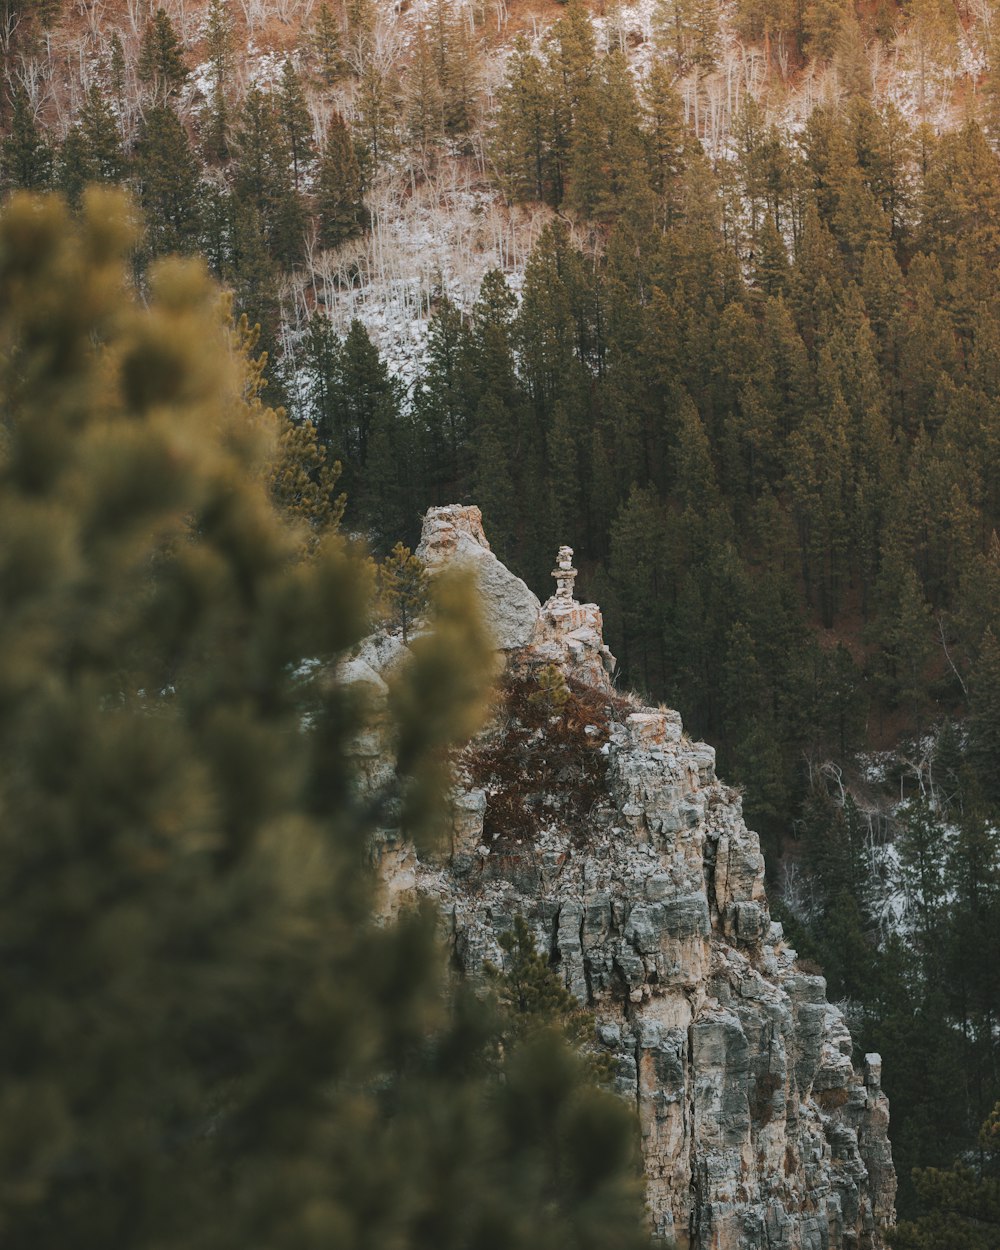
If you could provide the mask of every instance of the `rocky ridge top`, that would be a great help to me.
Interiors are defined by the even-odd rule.
[[[603,641],[600,610],[572,599],[572,551],[562,548],[555,572],[558,592],[544,605],[490,552],[477,508],[456,506],[429,511],[419,552],[432,571],[455,559],[474,565],[487,619],[514,675],[561,672],[574,692],[577,712],[606,704],[606,711],[579,727],[581,746],[604,757],[600,790],[585,814],[559,798],[577,779],[547,767],[549,793],[526,796],[538,816],[529,836],[499,836],[490,818],[509,798],[505,786],[532,787],[530,748],[517,759],[517,779],[476,784],[474,763],[496,726],[469,748],[464,784],[454,794],[451,845],[432,863],[389,837],[380,864],[386,908],[416,894],[434,898],[447,919],[458,963],[470,977],[504,960],[497,938],[522,914],[576,996],[596,1013],[600,1042],[615,1059],[619,1092],[636,1102],[641,1125],[648,1200],[654,1231],[688,1250],[880,1250],[892,1218],[895,1187],[879,1055],[866,1055],[861,1071],[852,1064],[852,1042],[841,1012],[826,1000],[825,980],[802,970],[768,910],[759,840],[744,824],[739,793],[716,779],[714,749],[686,739],[678,713],[614,695],[609,678],[615,663]],[[375,677],[382,657],[395,663],[398,647],[372,645],[361,662]],[[358,744],[377,770],[378,744]]]

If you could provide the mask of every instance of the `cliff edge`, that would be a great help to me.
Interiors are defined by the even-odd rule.
[[[744,825],[739,794],[716,778],[714,750],[685,736],[678,713],[615,694],[609,679],[615,663],[604,643],[600,609],[573,599],[572,550],[561,548],[554,571],[556,592],[544,606],[489,550],[477,508],[456,506],[429,511],[419,552],[431,571],[457,558],[475,567],[488,622],[508,660],[499,715],[462,756],[453,807],[452,840],[436,862],[424,862],[389,835],[380,855],[386,908],[415,893],[435,899],[446,918],[458,965],[471,977],[504,960],[497,938],[522,914],[574,993],[595,1011],[601,1045],[615,1058],[618,1090],[638,1107],[652,1228],[685,1250],[882,1250],[896,1191],[879,1055],[867,1055],[860,1070],[852,1064],[852,1041],[840,1011],[827,1001],[824,978],[804,972],[769,914],[758,837]],[[377,671],[381,656],[398,658],[398,646],[371,646],[364,663]]]

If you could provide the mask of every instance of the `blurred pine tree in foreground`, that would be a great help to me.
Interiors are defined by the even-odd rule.
[[[447,983],[431,916],[413,914],[381,927],[372,921],[369,840],[391,808],[415,838],[430,836],[438,816],[444,750],[478,725],[491,655],[463,586],[443,584],[435,601],[436,632],[420,639],[391,699],[398,764],[392,785],[375,796],[359,787],[349,747],[368,715],[356,692],[336,680],[334,664],[365,634],[371,603],[370,569],[330,528],[319,539],[288,494],[296,478],[279,457],[303,453],[314,486],[321,469],[260,402],[213,289],[196,263],[169,262],[154,273],[148,307],[126,289],[127,209],[121,198],[91,191],[78,225],[55,199],[15,197],[0,220],[0,1099],[0,1241],[7,1250],[331,1248],[626,1248],[646,1244],[630,1110],[588,1083],[586,1066],[555,1027],[523,1034],[500,998],[486,1003]]]

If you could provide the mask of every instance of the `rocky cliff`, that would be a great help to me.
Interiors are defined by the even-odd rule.
[[[556,594],[544,605],[490,552],[477,508],[453,506],[429,512],[419,553],[431,569],[455,560],[475,569],[487,620],[508,663],[497,718],[460,760],[451,844],[436,862],[423,862],[389,835],[380,857],[386,908],[416,893],[435,898],[447,919],[457,961],[469,976],[504,960],[497,938],[521,913],[576,995],[596,1012],[600,1042],[615,1058],[620,1093],[635,1101],[641,1125],[650,1213],[655,1231],[685,1249],[878,1250],[893,1216],[895,1186],[879,1055],[867,1055],[860,1071],[852,1065],[852,1041],[839,1010],[826,1000],[824,978],[804,972],[768,911],[758,837],[744,825],[739,794],[716,778],[713,748],[687,739],[676,711],[646,707],[615,692],[608,677],[615,664],[603,641],[600,609],[574,600],[571,550],[559,550]],[[378,690],[385,670],[400,659],[401,643],[374,640],[353,663],[353,676]],[[374,738],[357,749],[378,770],[378,745]]]

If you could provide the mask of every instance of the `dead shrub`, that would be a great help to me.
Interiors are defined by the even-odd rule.
[[[492,727],[467,748],[460,763],[473,784],[486,790],[488,798],[483,840],[500,850],[520,842],[533,843],[541,831],[554,824],[567,831],[578,845],[585,841],[588,818],[596,801],[604,795],[607,758],[601,749],[608,740],[611,720],[619,700],[548,665],[508,672],[500,685]]]

